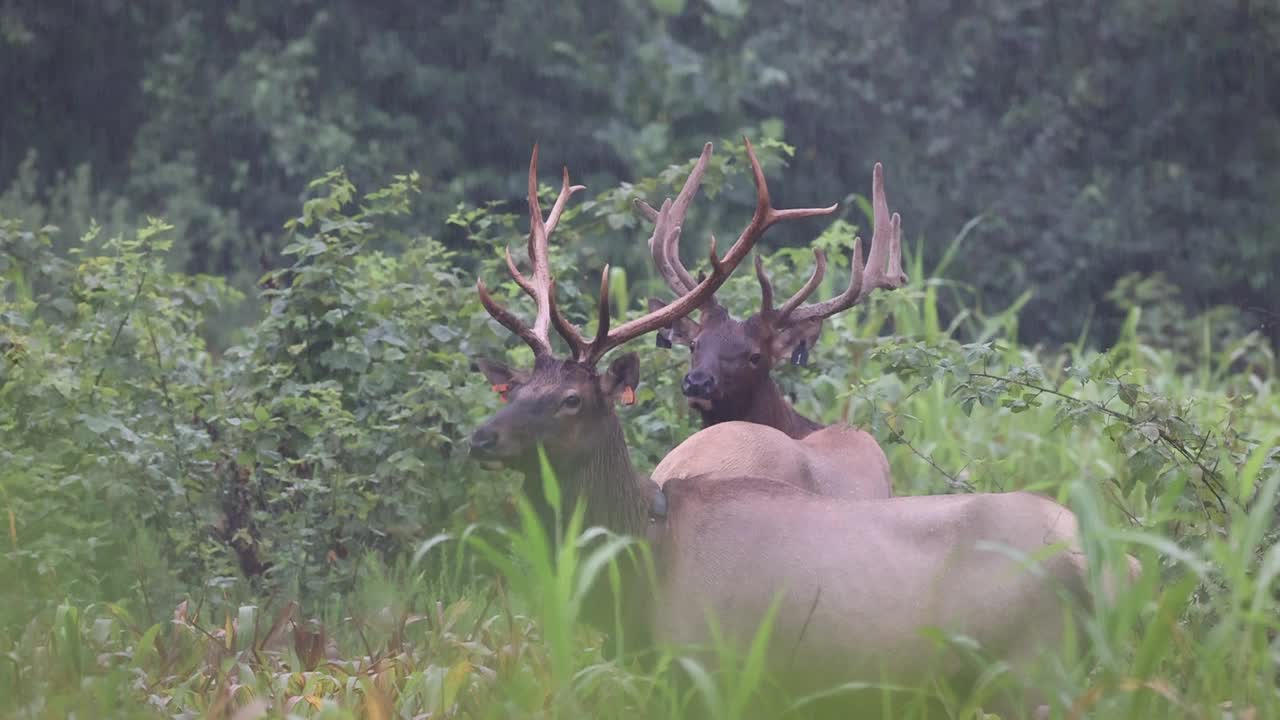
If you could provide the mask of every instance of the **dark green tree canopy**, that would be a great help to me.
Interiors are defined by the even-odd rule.
[[[520,196],[523,163],[534,140],[598,191],[653,173],[696,152],[703,141],[747,131],[781,138],[798,149],[780,183],[788,204],[828,202],[867,192],[871,163],[882,160],[911,245],[934,267],[967,221],[981,218],[945,272],[972,298],[1000,307],[1032,289],[1021,332],[1030,340],[1070,341],[1086,330],[1105,344],[1120,320],[1105,294],[1127,273],[1164,273],[1191,310],[1227,303],[1276,336],[1280,154],[1280,5],[1256,0],[1087,2],[1067,6],[1047,0],[989,0],[965,7],[947,2],[874,3],[627,0],[606,3],[300,2],[215,6],[189,1],[118,0],[86,6],[16,3],[0,8],[0,83],[7,108],[0,115],[0,208],[36,223],[56,217],[67,236],[79,235],[89,218],[135,224],[142,214],[163,215],[178,226],[186,269],[247,279],[282,263],[279,219],[293,212],[306,181],[341,165],[361,184],[413,169],[421,172],[426,199],[412,222],[459,248],[466,241],[444,221],[457,202]],[[601,253],[642,267],[633,226],[600,228]],[[778,230],[770,243],[800,246],[813,237],[810,227]]]

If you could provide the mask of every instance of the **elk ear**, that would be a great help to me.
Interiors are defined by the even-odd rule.
[[[502,363],[484,358],[473,358],[472,365],[482,373],[483,373],[492,386],[509,386],[517,377],[518,373]]]
[[[632,351],[613,360],[601,378],[601,388],[605,397],[615,400],[621,399],[624,404],[632,404],[634,400],[634,392],[639,380],[639,362],[638,355]]]
[[[794,364],[803,366],[807,364],[809,353],[816,343],[821,333],[821,320],[811,320],[784,328],[774,336],[771,349],[773,366],[788,361]]]
[[[686,316],[678,320],[669,328],[664,328],[658,331],[656,341],[657,347],[670,347],[674,344],[688,345],[700,330],[700,325]],[[648,301],[648,308],[651,313],[661,309],[668,304],[656,298],[650,297]]]

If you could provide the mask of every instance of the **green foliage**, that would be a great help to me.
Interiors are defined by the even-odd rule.
[[[31,233],[6,220],[0,227],[0,242],[8,269],[0,293],[0,325],[8,348],[0,376],[0,423],[5,437],[0,487],[10,514],[11,550],[3,559],[6,572],[23,580],[5,589],[4,624],[30,615],[38,596],[20,590],[23,584],[60,596],[79,597],[82,592],[118,594],[129,586],[123,570],[142,560],[141,549],[132,545],[122,522],[167,529],[195,520],[189,496],[200,479],[186,464],[207,445],[180,417],[208,393],[199,381],[207,376],[209,359],[199,332],[202,315],[215,310],[229,295],[221,279],[175,275],[163,270],[169,226],[154,220],[131,237],[118,236],[99,244],[91,231],[66,259],[51,253],[47,232]],[[171,537],[180,553],[199,553],[200,534],[188,525]]]
[[[512,5],[491,0],[444,6],[395,0],[240,5],[215,12],[193,1],[122,0],[89,9],[7,4],[0,11],[0,81],[10,102],[0,117],[0,213],[33,227],[61,223],[60,243],[70,247],[96,217],[110,237],[125,232],[147,214],[166,216],[176,229],[172,266],[222,276],[244,291],[261,271],[289,263],[279,219],[292,212],[304,182],[342,164],[360,186],[417,168],[425,193],[411,220],[451,249],[466,250],[446,219],[458,201],[520,200],[524,160],[533,142],[596,188],[657,174],[674,158],[693,156],[703,140],[742,133],[784,140],[797,149],[774,194],[792,205],[817,205],[865,191],[872,162],[885,162],[891,200],[930,265],[940,264],[955,228],[980,217],[967,250],[944,265],[960,296],[942,295],[936,309],[944,323],[972,309],[978,297],[1002,307],[1021,301],[1024,339],[1110,343],[1122,330],[1126,312],[1100,300],[1123,276],[1164,272],[1190,316],[1222,304],[1245,311],[1237,320],[1276,339],[1277,195],[1280,183],[1280,125],[1277,121],[1280,14],[1275,3],[1136,0],[1063,6],[1051,0],[988,0],[975,4],[638,0]],[[627,206],[592,231],[592,246],[634,274],[642,264]],[[247,309],[228,309],[212,327],[220,348],[228,331],[252,322]],[[805,246],[816,230],[808,223],[773,232],[776,246]],[[698,227],[722,225],[695,209]],[[743,195],[729,215],[747,211]],[[112,47],[109,62],[94,53]]]
[[[837,292],[855,232],[867,233],[867,171],[885,161],[891,204],[906,217],[910,286],[831,321],[809,367],[774,371],[804,413],[867,426],[887,448],[900,493],[1033,489],[1069,502],[1081,520],[1096,587],[1127,550],[1143,558],[1144,578],[1086,622],[1091,665],[1041,668],[1034,680],[1060,711],[1104,717],[1219,717],[1223,701],[1274,717],[1279,411],[1274,350],[1280,149],[1276,117],[1280,14],[1273,3],[1123,1],[1113,5],[997,0],[977,4],[625,0],[610,4],[247,3],[214,12],[201,3],[131,0],[93,4],[3,4],[0,23],[0,477],[0,697],[16,717],[151,715],[370,717],[736,717],[778,709],[798,718],[851,687],[806,698],[776,698],[760,663],[770,644],[767,624],[749,647],[603,659],[604,640],[579,624],[585,577],[617,578],[609,561],[640,550],[567,516],[543,530],[517,500],[518,530],[497,523],[513,484],[466,461],[466,433],[499,402],[468,367],[474,354],[527,364],[529,352],[487,318],[471,286],[478,274],[517,312],[525,301],[501,268],[501,247],[522,245],[524,157],[540,140],[546,181],[562,163],[598,192],[565,212],[553,258],[562,306],[581,325],[592,318],[599,269],[611,263],[614,315],[638,312],[655,284],[632,200],[673,194],[704,140],[722,137],[684,235],[686,258],[702,256],[706,234],[733,237],[754,200],[739,135],[756,142],[780,206],[844,201],[835,222],[778,227],[767,262],[779,288],[799,286],[816,243],[833,262],[818,295]],[[648,469],[695,428],[677,387],[687,356],[641,343],[643,383],[623,422],[636,464]],[[969,717],[1012,682],[999,664],[982,663],[977,695],[942,694],[952,716]],[[754,278],[742,272],[720,295],[741,316],[758,303]],[[938,636],[981,662],[983,649]],[[924,707],[909,700],[893,716],[917,717]]]
[[[15,220],[0,220],[0,638],[0,692],[17,716],[266,712],[328,717],[451,714],[456,716],[737,717],[773,710],[802,716],[852,687],[800,699],[780,696],[762,666],[771,641],[767,623],[745,649],[718,642],[710,654],[670,647],[641,663],[615,631],[608,640],[580,625],[589,578],[618,582],[612,561],[644,552],[634,541],[581,526],[581,513],[565,507],[554,528],[539,528],[523,499],[516,502],[518,530],[501,523],[512,483],[467,461],[464,437],[499,401],[468,366],[475,354],[528,363],[528,349],[488,319],[471,284],[478,274],[518,313],[529,304],[501,267],[501,247],[521,248],[524,222],[503,207],[453,202],[450,220],[471,252],[464,253],[406,229],[424,178],[410,173],[369,194],[338,169],[310,184],[301,212],[285,223],[287,267],[259,278],[265,315],[220,353],[209,349],[210,324],[242,298],[221,279],[169,270],[179,232],[159,219],[117,235],[94,228],[69,248]],[[1280,478],[1280,412],[1273,355],[1265,342],[1220,309],[1187,317],[1160,278],[1126,280],[1114,296],[1131,318],[1115,348],[1104,354],[1077,345],[1054,351],[1018,345],[1021,302],[992,313],[976,302],[944,326],[938,306],[968,291],[936,276],[919,251],[907,253],[910,284],[830,321],[808,368],[779,368],[774,373],[806,414],[865,425],[886,445],[899,493],[1031,489],[1068,501],[1080,517],[1097,588],[1129,551],[1144,560],[1144,578],[1085,622],[1091,665],[1040,667],[1032,680],[1056,705],[1108,717],[1207,713],[1225,700],[1273,714],[1275,582],[1280,575],[1274,514]],[[575,322],[589,319],[603,251],[585,239],[614,224],[642,239],[628,203],[672,193],[684,164],[572,206],[555,238],[559,299]],[[636,406],[620,410],[636,464],[648,469],[694,429],[677,387],[687,354],[638,342],[644,370]],[[943,693],[954,717],[970,717],[1015,681],[963,639],[937,637],[983,663],[978,694]],[[818,295],[837,293],[860,218],[844,217],[819,237],[834,265]],[[740,153],[728,142],[708,173],[708,196],[750,197]],[[812,261],[808,249],[784,249],[766,260],[779,288],[799,286]],[[722,290],[721,300],[741,316],[759,303],[755,279],[743,272]],[[626,275],[615,285],[615,316],[639,312],[646,278]],[[791,148],[772,138],[758,144],[772,173]],[[952,262],[973,239],[964,227],[940,262]],[[925,708],[917,697],[896,706],[897,716],[916,717]]]
[[[493,503],[504,487],[476,477],[454,444],[479,413],[478,386],[471,381],[467,356],[495,340],[473,291],[452,264],[452,253],[428,238],[414,239],[412,249],[396,258],[368,248],[387,237],[374,222],[403,212],[418,178],[408,175],[384,190],[360,197],[340,171],[317,183],[301,217],[290,222],[292,266],[262,279],[270,311],[239,343],[213,358],[201,338],[210,319],[236,297],[220,279],[171,273],[164,268],[173,229],[155,220],[134,236],[98,241],[92,232],[64,259],[53,252],[47,232],[31,233],[8,221],[0,231],[5,273],[0,315],[4,336],[2,490],[19,542],[4,557],[5,569],[59,597],[119,596],[139,577],[134,536],[154,538],[179,581],[212,590],[234,584],[237,572],[317,593],[350,571],[349,548],[393,548],[433,527],[447,526],[454,511]],[[31,614],[36,598],[8,584],[4,602],[6,623]]]

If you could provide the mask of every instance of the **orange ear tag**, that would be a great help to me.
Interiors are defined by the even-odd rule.
[[[635,392],[633,388],[627,385],[622,392],[621,401],[624,405],[633,405],[636,400]]]
[[[504,384],[496,384],[491,386],[493,391],[499,393],[500,397],[500,401],[504,403],[508,401],[506,395],[509,389],[509,384],[502,383]]]

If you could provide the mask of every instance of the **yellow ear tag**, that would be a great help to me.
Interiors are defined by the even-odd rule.
[[[623,405],[633,405],[636,400],[635,392],[633,388],[627,385],[622,392],[621,401]]]

